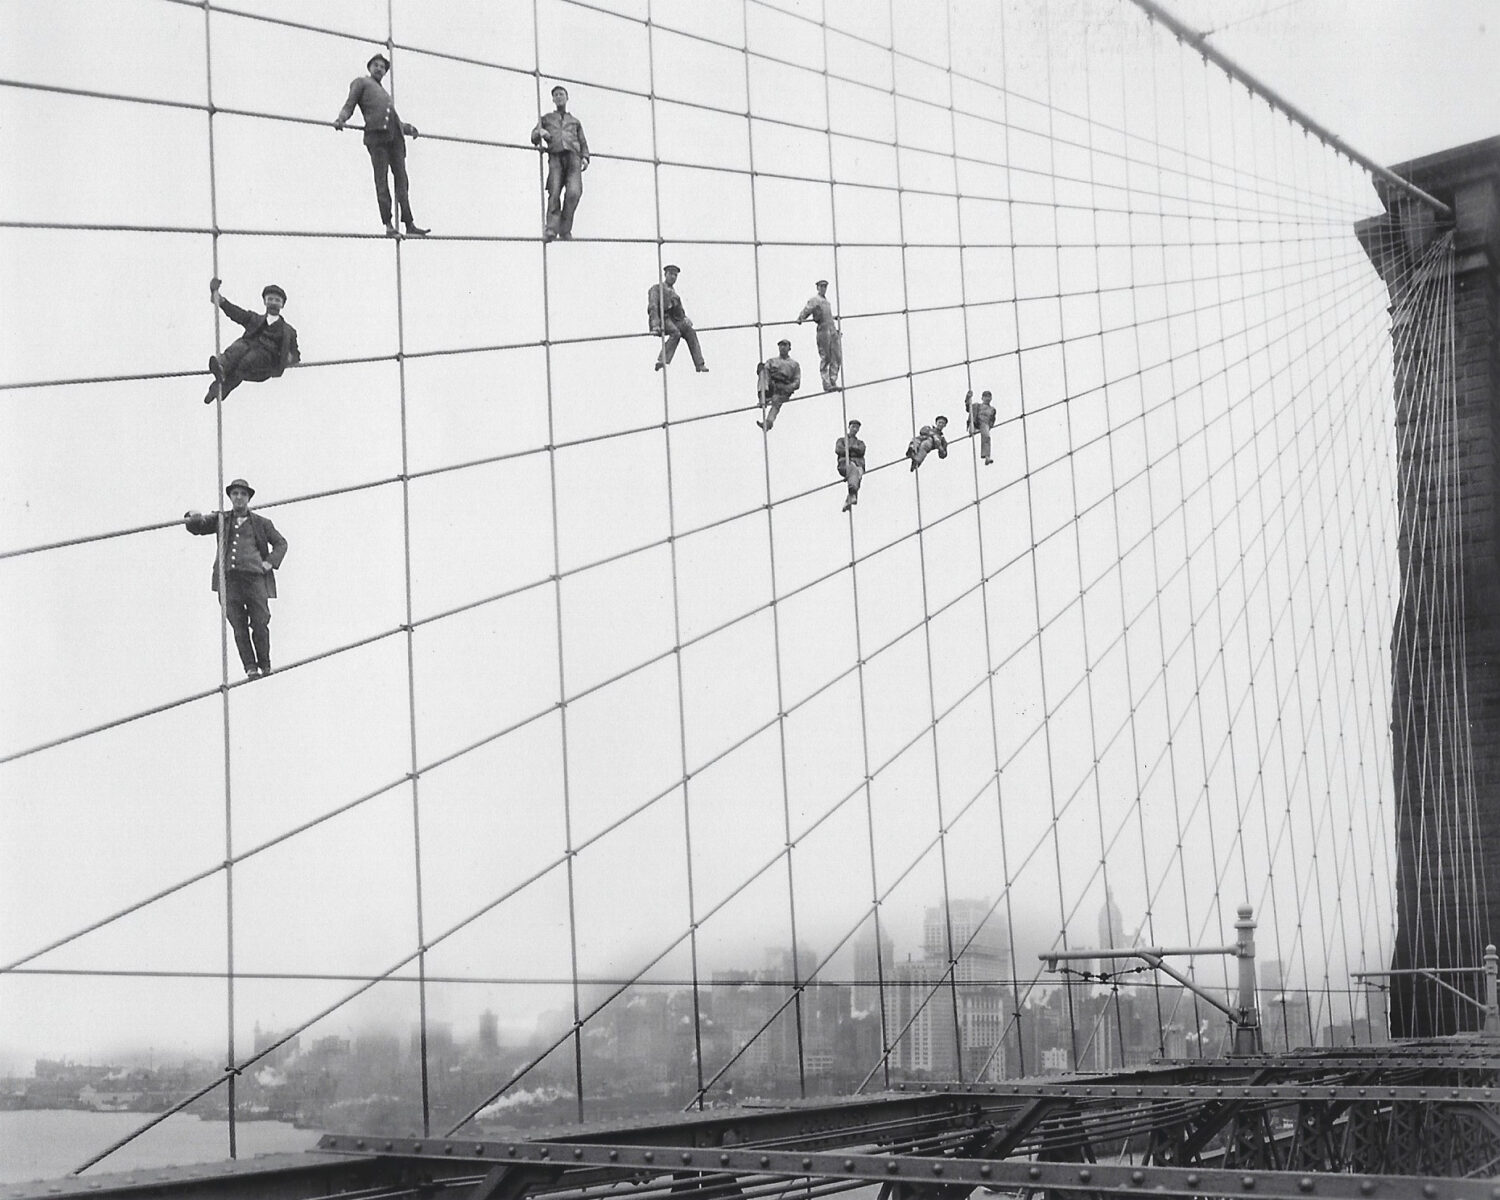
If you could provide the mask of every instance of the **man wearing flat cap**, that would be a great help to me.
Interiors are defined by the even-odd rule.
[[[382,222],[387,236],[400,236],[393,222],[392,200],[387,176],[394,178],[396,202],[408,235],[422,237],[431,231],[414,224],[409,198],[409,183],[406,167],[405,136],[418,137],[417,127],[400,120],[391,97],[381,82],[390,69],[389,59],[378,53],[367,62],[368,75],[352,80],[345,104],[333,123],[334,129],[342,131],[357,105],[361,112],[364,125],[363,140],[371,160],[376,196]]]
[[[208,365],[214,379],[203,399],[205,405],[224,398],[242,382],[260,382],[283,375],[285,368],[301,362],[296,330],[280,316],[286,300],[286,292],[276,284],[269,284],[263,290],[262,297],[266,310],[263,314],[252,313],[233,304],[219,295],[220,280],[216,277],[210,280],[211,301],[232,320],[244,328],[244,334],[218,355],[210,355]]]
[[[670,264],[663,268],[664,281],[648,288],[648,321],[651,334],[665,338],[654,369],[661,370],[671,362],[680,341],[686,341],[697,372],[707,372],[697,334],[691,320],[686,317],[682,302],[674,286],[681,270],[678,266]]]
[[[939,414],[931,425],[922,426],[915,437],[910,441],[906,454],[910,462],[910,470],[914,472],[920,467],[930,453],[935,450],[940,458],[946,458],[948,453],[945,431],[948,421],[947,417]]]
[[[837,474],[846,481],[847,492],[842,511],[846,512],[858,502],[858,494],[865,468],[866,445],[858,436],[862,423],[857,420],[849,420],[846,436],[838,438],[835,443],[836,465]]]
[[[790,356],[791,341],[783,339],[778,342],[779,355],[760,364],[758,368],[758,403],[764,411],[763,418],[756,423],[767,432],[771,430],[783,404],[801,387],[801,365]]]
[[[185,528],[193,535],[218,534],[218,546],[211,583],[212,590],[219,594],[225,619],[231,628],[247,679],[271,674],[269,625],[270,621],[269,600],[277,595],[274,570],[281,565],[288,545],[270,520],[248,508],[255,490],[242,478],[231,481],[225,489],[231,503],[231,510],[205,514],[194,510],[185,514]]]
[[[820,369],[823,391],[836,391],[842,363],[841,336],[835,320],[831,303],[827,297],[828,280],[822,279],[815,282],[817,294],[808,300],[797,319],[799,324],[810,317],[815,320],[817,329],[816,340],[820,358]]]

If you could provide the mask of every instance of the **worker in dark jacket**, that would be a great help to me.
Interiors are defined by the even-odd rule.
[[[270,619],[269,600],[277,595],[274,571],[284,559],[288,544],[269,519],[250,510],[249,503],[255,491],[244,479],[234,479],[226,487],[232,510],[206,514],[193,510],[185,514],[185,526],[192,535],[218,534],[218,548],[212,576],[212,590],[220,594],[221,607],[232,632],[247,678],[257,678],[271,673],[269,625]]]
[[[660,370],[671,361],[681,340],[687,342],[696,371],[707,372],[696,331],[690,319],[686,317],[682,302],[674,287],[681,269],[672,263],[663,268],[664,282],[652,285],[648,290],[648,322],[651,333],[659,337],[665,336],[665,342],[658,356],[655,369]]]
[[[847,511],[858,502],[858,493],[865,468],[866,445],[857,435],[862,425],[857,419],[848,422],[847,435],[836,440],[835,447],[837,473],[845,480],[847,487],[847,497],[841,511]]]
[[[574,214],[583,192],[582,173],[588,169],[590,157],[589,147],[581,124],[576,117],[567,112],[568,93],[566,88],[558,85],[550,92],[556,111],[543,114],[531,133],[531,142],[548,155],[548,173],[546,183],[548,208],[543,240],[571,239]]]
[[[967,422],[969,435],[978,434],[980,438],[980,452],[986,466],[992,464],[991,449],[991,431],[996,418],[996,411],[992,403],[992,393],[987,390],[982,392],[980,402],[973,405],[973,393],[970,389],[965,396],[965,408],[968,415]]]
[[[798,324],[809,318],[814,319],[817,329],[816,340],[820,358],[820,373],[824,392],[837,390],[842,361],[841,338],[831,304],[827,297],[828,280],[817,280],[815,284],[817,294],[809,299],[797,317]]]
[[[947,422],[946,416],[939,415],[931,425],[924,425],[910,442],[906,455],[911,461],[910,471],[915,471],[920,467],[928,454],[935,450],[940,458],[946,458],[948,450],[945,433]]]
[[[263,288],[262,298],[267,311],[263,314],[252,313],[233,304],[219,295],[220,280],[215,276],[210,282],[211,301],[232,320],[244,328],[245,333],[218,355],[209,355],[208,368],[215,378],[203,399],[205,405],[224,398],[242,382],[259,382],[282,375],[285,369],[300,362],[300,353],[295,329],[281,317],[287,294],[279,285],[271,284]]]
[[[758,365],[758,404],[764,411],[764,417],[756,423],[765,431],[771,430],[784,402],[801,387],[801,365],[790,356],[791,341],[783,339],[778,343],[779,354]]]
[[[363,141],[371,159],[377,202],[387,236],[399,236],[393,221],[392,199],[387,176],[394,177],[396,201],[408,235],[425,236],[431,230],[415,225],[409,200],[409,183],[406,167],[405,136],[418,137],[417,127],[400,120],[391,97],[381,82],[390,67],[389,59],[378,53],[367,62],[368,75],[352,80],[345,104],[333,123],[334,128],[341,131],[358,105],[364,124]]]

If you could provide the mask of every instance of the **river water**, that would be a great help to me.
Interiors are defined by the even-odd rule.
[[[61,1176],[149,1119],[150,1114],[99,1112],[75,1110],[0,1111],[0,1183],[13,1183]],[[175,1114],[92,1169],[88,1174],[228,1159],[228,1124],[223,1120],[203,1120],[190,1114]],[[237,1121],[237,1150],[240,1158],[308,1149],[315,1145],[320,1135],[279,1121]]]

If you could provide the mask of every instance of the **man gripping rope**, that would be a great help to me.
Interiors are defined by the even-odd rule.
[[[351,84],[345,104],[333,123],[335,130],[342,131],[357,105],[360,109],[364,124],[363,141],[371,159],[377,203],[387,236],[399,236],[393,221],[392,199],[387,175],[394,179],[396,201],[408,235],[419,237],[427,235],[431,230],[415,225],[409,200],[409,183],[406,167],[405,135],[416,139],[418,132],[416,126],[400,121],[391,96],[380,82],[390,69],[389,60],[382,54],[376,54],[367,63],[368,75],[356,78]]]
[[[211,583],[212,590],[220,595],[221,607],[234,639],[247,678],[255,679],[271,673],[269,624],[271,618],[269,600],[277,595],[275,573],[287,552],[287,543],[270,520],[248,508],[255,491],[243,478],[231,481],[226,488],[232,509],[205,514],[194,510],[185,513],[184,524],[189,533],[201,536],[218,533],[218,546]],[[221,594],[221,567],[225,586]]]
[[[300,361],[296,330],[280,316],[286,300],[286,292],[274,283],[263,288],[262,299],[267,311],[263,314],[256,314],[240,308],[219,295],[221,280],[215,276],[210,282],[211,301],[232,320],[244,328],[244,334],[218,355],[209,355],[208,367],[214,378],[203,399],[204,405],[225,398],[242,382],[261,382],[282,375],[287,367],[297,365]]]

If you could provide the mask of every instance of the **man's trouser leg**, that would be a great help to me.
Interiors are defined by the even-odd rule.
[[[565,161],[565,194],[562,202],[560,223],[558,229],[559,237],[571,238],[574,214],[583,193],[583,177],[580,155],[570,151],[561,156]]]
[[[763,423],[765,429],[769,431],[772,427],[781,409],[783,403],[789,398],[789,394],[777,393],[771,393],[768,400]]]
[[[911,459],[914,468],[920,467],[931,449],[931,444],[924,438],[915,438],[909,443],[908,455]]]
[[[390,164],[390,142],[386,140],[366,140],[365,144],[371,160],[376,197],[382,223],[388,225],[392,224],[392,204],[388,178]]]
[[[824,391],[834,391],[837,385],[841,355],[837,330],[831,327],[826,328],[819,326],[817,333],[817,342],[820,358],[820,371]]]
[[[546,230],[553,237],[560,236],[560,228],[562,208],[562,195],[566,174],[565,154],[560,153],[548,153],[548,171],[546,183],[547,203]]]
[[[856,502],[864,470],[863,466],[859,463],[851,460],[847,464],[843,473],[847,488],[849,503]]]
[[[664,322],[663,329],[666,335],[658,361],[665,365],[670,365],[682,337],[675,323],[669,319]]]
[[[698,337],[695,329],[690,319],[685,319],[677,325],[681,338],[687,342],[688,348],[695,367],[700,369],[704,366],[704,362]]]
[[[243,669],[247,672],[257,666],[257,655],[252,639],[250,593],[256,580],[249,576],[228,572],[224,584],[226,590],[223,603],[225,619],[231,629]]]
[[[393,131],[387,150],[394,187],[396,205],[403,221],[408,225],[414,224],[409,198],[409,181],[406,168],[406,149],[403,134],[399,128]]]
[[[980,436],[980,446],[982,458],[988,461],[991,457],[991,425],[987,423],[980,423],[978,429]]]

